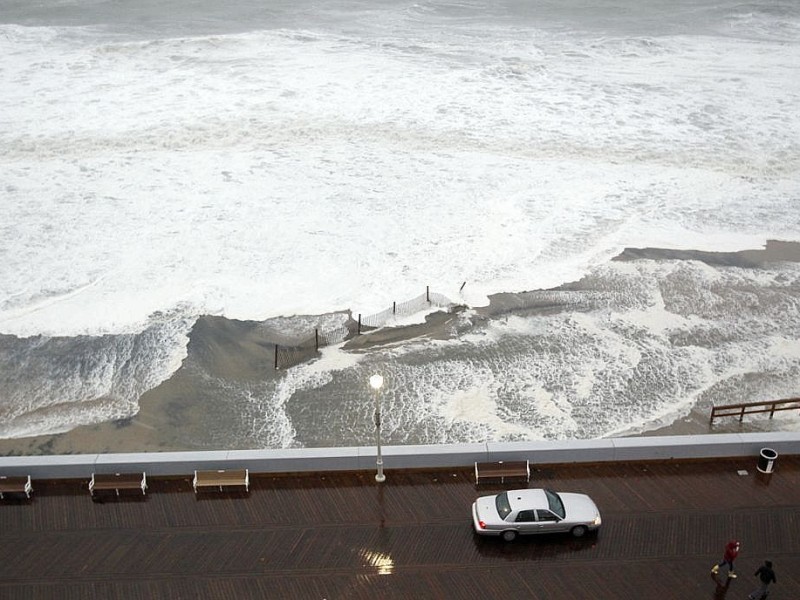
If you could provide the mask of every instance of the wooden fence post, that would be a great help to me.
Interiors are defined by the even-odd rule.
[[[358,314],[358,319],[357,334],[361,335],[361,313]]]
[[[274,353],[274,369],[278,371],[278,346],[276,343]]]
[[[318,328],[315,328],[315,351],[319,351],[319,337]]]
[[[426,286],[426,301],[430,303],[430,297],[429,290],[429,286]]]

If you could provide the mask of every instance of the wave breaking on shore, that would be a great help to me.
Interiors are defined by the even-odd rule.
[[[17,413],[4,420],[4,453],[317,447],[361,445],[372,439],[374,403],[366,380],[379,371],[387,381],[381,395],[387,445],[552,439],[580,439],[637,434],[666,427],[689,433],[708,429],[700,417],[713,405],[796,396],[800,359],[800,243],[769,242],[764,249],[730,254],[631,248],[578,281],[554,289],[493,296],[488,306],[432,312],[415,323],[393,324],[324,349],[316,359],[276,372],[272,362],[279,322],[236,321],[212,316],[153,328],[141,336],[36,340],[4,336],[0,339],[5,368],[3,411]],[[343,325],[353,318],[347,311],[297,320],[296,327]],[[799,420],[784,416],[773,420],[753,419],[743,427],[798,428]],[[58,435],[51,429],[35,430],[58,414]],[[63,400],[39,407],[32,400],[45,397]],[[183,354],[164,351],[181,347]]]

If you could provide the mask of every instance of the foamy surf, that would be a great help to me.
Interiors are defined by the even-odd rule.
[[[319,382],[314,394],[294,397],[301,405],[324,396],[315,409],[338,423],[335,434],[354,444],[370,437],[370,393],[366,383],[372,371],[383,373],[386,382],[381,394],[387,443],[441,443],[536,439],[586,439],[646,431],[686,416],[693,407],[729,403],[732,393],[739,401],[790,397],[796,390],[793,378],[800,368],[800,347],[794,342],[800,329],[797,294],[800,271],[794,262],[777,269],[714,267],[697,261],[643,261],[609,263],[564,289],[526,294],[530,309],[522,307],[505,316],[484,321],[473,314],[465,314],[453,339],[412,341],[399,345],[380,345],[351,369],[330,370],[330,378]],[[299,426],[298,444],[317,445],[316,432]],[[319,371],[313,364],[292,368],[294,381],[307,370]],[[779,415],[783,427],[792,427],[791,416]],[[548,309],[543,311],[536,297],[544,297]],[[342,409],[334,418],[327,411]]]
[[[261,6],[248,3],[139,6],[109,2],[30,5],[0,0],[0,194],[0,329],[23,355],[36,336],[77,340],[133,339],[148,332],[155,315],[183,307],[179,319],[208,315],[252,321],[347,310],[369,316],[431,288],[457,302],[481,308],[494,293],[554,288],[598,274],[627,246],[727,251],[761,247],[767,239],[800,240],[800,116],[798,9],[792,4],[742,6],[736,2],[605,5],[499,2],[397,2],[366,8],[350,4]],[[653,290],[635,288],[616,267],[623,290],[572,293],[574,321],[535,321],[526,326],[555,328],[579,348],[550,353],[535,352],[540,335],[512,336],[520,357],[501,351],[502,361],[436,359],[397,374],[410,391],[399,393],[391,433],[397,441],[605,435],[670,419],[715,394],[724,381],[753,379],[746,364],[726,375],[717,365],[721,350],[694,344],[671,348],[669,331],[691,338],[693,313],[648,299]],[[28,372],[13,358],[3,365],[10,436],[59,431],[72,425],[130,416],[140,395],[174,373],[185,344],[183,322],[180,335],[167,335],[160,363],[148,359],[138,387],[100,341],[87,345],[86,373],[74,366],[53,371],[58,352]],[[283,447],[363,438],[368,432],[354,420],[304,403],[344,381],[358,387],[361,371],[331,368],[331,378],[300,379],[278,395],[269,384],[219,384],[246,416],[234,425],[242,441]],[[763,388],[750,396],[784,392],[795,359],[784,357],[782,368],[765,359]],[[627,338],[591,312],[599,294],[609,301],[609,323],[622,311],[625,332],[638,331],[641,339]],[[609,366],[608,380],[596,358],[606,364],[620,363],[642,380],[637,391]],[[338,408],[364,417],[369,400],[356,395]],[[697,334],[728,348],[721,323]],[[676,272],[637,275],[655,290],[661,277],[682,281]],[[13,382],[42,379],[32,400]],[[469,355],[468,342],[449,341],[448,351]],[[615,348],[615,343],[644,352],[635,360]],[[290,336],[308,320],[286,320]],[[273,415],[274,430],[256,415]],[[710,360],[705,372],[691,366]]]
[[[129,418],[138,411],[138,399],[144,392],[157,386],[173,374],[186,356],[186,346],[193,321],[174,317],[153,323],[140,333],[97,336],[19,338],[12,336],[0,336],[0,418],[0,438],[15,438],[64,432],[77,426]]]

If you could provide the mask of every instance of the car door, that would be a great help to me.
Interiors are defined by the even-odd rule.
[[[529,534],[538,533],[538,524],[534,510],[520,510],[514,522],[520,534]]]
[[[560,518],[551,511],[546,509],[540,509],[536,511],[537,513],[537,522],[539,533],[546,533],[564,531],[565,529]]]

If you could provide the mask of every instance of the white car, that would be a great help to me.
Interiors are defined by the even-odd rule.
[[[558,532],[569,532],[576,537],[582,537],[588,531],[598,530],[602,522],[598,508],[590,497],[584,494],[556,492],[544,489],[523,489],[507,491],[496,495],[479,497],[472,505],[473,526],[476,534],[490,536],[500,536],[507,541],[513,541],[518,535],[539,534]]]

